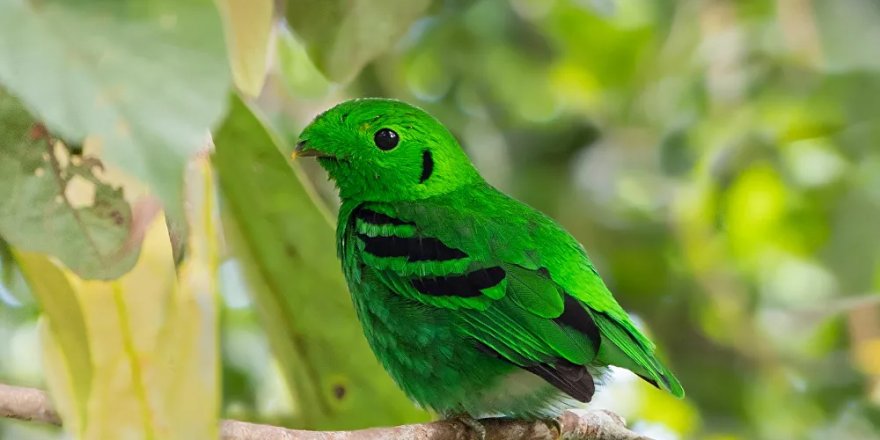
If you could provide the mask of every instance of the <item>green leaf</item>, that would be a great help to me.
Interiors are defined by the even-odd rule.
[[[228,118],[215,137],[215,160],[225,207],[224,226],[233,248],[246,270],[257,309],[260,314],[275,354],[284,367],[288,383],[292,388],[300,425],[312,429],[344,429],[396,424],[425,420],[427,415],[414,407],[381,368],[368,346],[358,322],[335,255],[335,237],[326,212],[317,203],[312,192],[292,169],[270,133],[244,103],[233,97]]]
[[[259,95],[263,86],[267,68],[268,54],[272,34],[273,2],[269,0],[215,0],[223,20],[233,78],[236,85],[246,96],[255,97]]]
[[[367,63],[392,47],[397,41],[422,14],[430,3],[429,0],[396,1],[392,0],[292,0],[287,3],[286,16],[294,31],[305,43],[308,51],[317,66],[330,79],[339,82],[346,82],[353,78]]]
[[[302,44],[295,37],[287,27],[279,27],[277,41],[277,60],[280,73],[292,96],[299,98],[318,98],[328,95],[331,85],[314,65]]]
[[[171,217],[182,218],[181,189],[185,161],[195,151],[203,146],[207,131],[222,115],[229,82],[221,25],[216,9],[210,0],[164,0],[70,1],[50,0],[40,1],[7,0],[0,2],[0,80],[50,130],[72,144],[81,144],[87,135],[102,151],[101,157],[150,184],[163,200]]]
[[[42,125],[33,120],[13,97],[0,90],[0,201],[0,236],[18,249],[51,254],[82,277],[107,279],[116,278],[129,270],[137,259],[141,243],[134,231],[132,210],[124,198],[121,189],[107,185],[94,176],[93,171],[101,165],[89,157],[68,155],[65,147],[55,141]]]

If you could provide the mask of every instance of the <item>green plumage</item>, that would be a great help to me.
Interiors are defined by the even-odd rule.
[[[626,368],[680,398],[685,393],[674,375],[655,357],[653,344],[636,328],[603,283],[580,244],[550,218],[494,189],[480,177],[451,135],[439,122],[417,108],[392,100],[366,99],[345,102],[319,116],[302,134],[297,154],[316,156],[338,185],[342,202],[337,232],[338,250],[356,309],[371,347],[396,382],[415,402],[444,414],[499,415],[528,418],[553,416],[578,401],[589,401],[594,391],[594,381],[610,364]]]

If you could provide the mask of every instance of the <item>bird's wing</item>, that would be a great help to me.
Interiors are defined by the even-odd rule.
[[[396,285],[395,291],[429,305],[460,309],[462,318],[477,339],[505,358],[520,365],[535,361],[545,365],[586,364],[619,366],[629,369],[647,381],[680,397],[684,395],[683,387],[668,368],[656,357],[654,344],[640,332],[614,298],[596,271],[583,248],[574,238],[545,215],[489,187],[479,190],[416,202],[377,205],[379,218],[363,213],[358,232],[367,241],[360,244],[366,262],[381,273],[389,285]],[[397,257],[371,255],[370,249],[379,253],[382,246]],[[387,226],[388,218],[397,224]]]
[[[586,368],[598,354],[600,333],[590,314],[577,299],[565,293],[550,277],[546,269],[525,267],[511,262],[497,260],[478,246],[453,245],[432,233],[433,227],[423,226],[427,222],[438,220],[409,209],[406,205],[394,206],[367,203],[357,208],[350,216],[347,238],[364,264],[363,270],[370,270],[395,293],[428,306],[456,310],[459,327],[473,338],[476,347],[534,373],[579,400],[589,401],[594,391],[593,380]],[[469,221],[444,218],[444,227],[466,233]]]

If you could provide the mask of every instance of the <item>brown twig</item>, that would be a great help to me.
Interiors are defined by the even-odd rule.
[[[385,428],[376,428],[352,431],[324,432],[296,430],[224,419],[221,424],[221,439],[226,440],[426,440],[478,440],[479,434],[464,424],[454,421],[442,421]],[[610,412],[601,410],[591,410],[577,413],[568,411],[557,420],[561,430],[554,424],[541,421],[531,422],[506,419],[486,419],[481,421],[487,431],[485,440],[651,440],[627,429],[622,418]],[[60,425],[61,421],[52,407],[48,395],[40,390],[0,384],[0,417]]]
[[[61,425],[61,420],[52,407],[49,399],[45,392],[35,389],[18,387],[0,384],[0,417],[9,418],[27,421],[33,421],[57,425]]]

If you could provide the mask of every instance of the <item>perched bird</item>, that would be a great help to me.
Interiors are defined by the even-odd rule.
[[[611,365],[627,368],[645,380],[682,398],[684,391],[678,380],[656,357],[654,344],[635,327],[603,282],[581,245],[551,218],[491,187],[479,174],[450,132],[427,112],[399,101],[384,99],[358,99],[342,103],[318,116],[302,133],[293,156],[314,156],[336,184],[342,202],[338,218],[337,245],[342,267],[367,340],[383,366],[412,400],[447,417],[503,416],[528,419],[556,417],[562,410],[592,399],[597,382]]]

